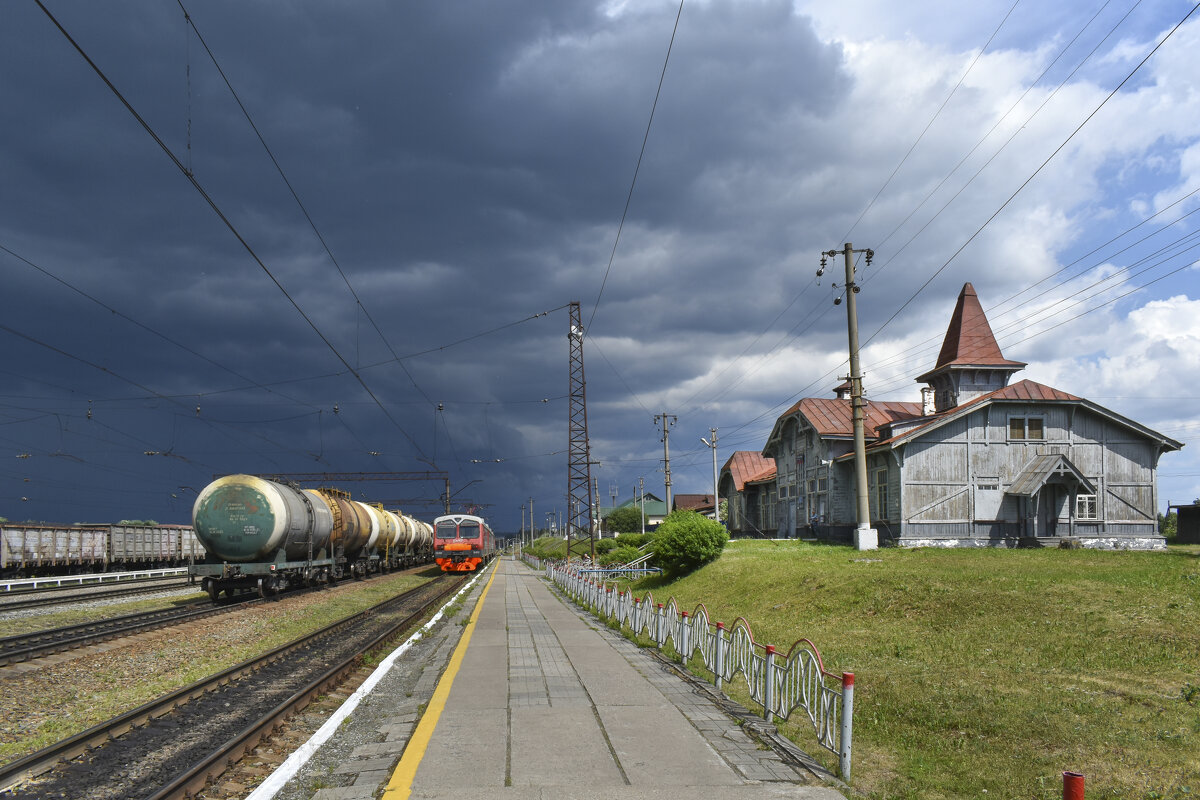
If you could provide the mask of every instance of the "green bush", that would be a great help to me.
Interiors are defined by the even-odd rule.
[[[614,538],[598,539],[594,545],[597,556],[605,554],[618,547],[620,543]]]
[[[653,538],[653,534],[629,533],[622,533],[616,537],[616,541],[622,545],[627,545],[636,548],[640,548]]]
[[[627,564],[643,555],[637,548],[627,545],[620,545],[608,552],[598,558],[603,566]]]
[[[604,519],[608,529],[620,533],[629,533],[640,530],[645,521],[639,507],[630,505],[614,509]]]
[[[694,511],[677,510],[668,515],[655,534],[652,545],[656,556],[655,561],[669,578],[680,577],[719,557],[728,539],[728,533],[721,524]]]

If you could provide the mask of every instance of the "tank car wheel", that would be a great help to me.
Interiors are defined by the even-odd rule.
[[[220,594],[220,589],[212,579],[206,577],[203,581],[203,588],[209,596],[212,602],[216,603]]]
[[[269,578],[259,578],[257,584],[258,594],[260,598],[267,598],[274,595],[276,591],[273,581]]]

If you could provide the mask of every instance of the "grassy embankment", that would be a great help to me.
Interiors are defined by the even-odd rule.
[[[703,600],[713,620],[749,619],[757,640],[786,650],[797,638],[809,638],[820,648],[827,670],[856,673],[852,787],[870,798],[1060,798],[1063,770],[1085,773],[1088,798],[1195,798],[1200,790],[1200,547],[1174,547],[1168,552],[1100,552],[1085,550],[881,550],[872,552],[797,543],[732,542],[719,560],[674,583],[649,578],[634,585],[637,596],[651,589],[659,603],[673,595],[687,611]],[[818,747],[806,718],[803,725],[787,722],[782,729],[803,748],[836,769],[835,757]],[[741,680],[728,688],[735,698],[746,685]]]

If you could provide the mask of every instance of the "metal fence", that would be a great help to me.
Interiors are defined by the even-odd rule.
[[[749,623],[740,617],[728,628],[721,622],[711,622],[707,609],[700,603],[691,613],[679,610],[674,597],[664,606],[649,593],[640,598],[560,564],[545,562],[536,566],[575,601],[594,610],[597,615],[629,627],[635,635],[646,634],[661,651],[669,640],[684,664],[698,653],[707,669],[712,672],[717,689],[739,677],[745,681],[752,699],[759,705],[766,720],[788,719],[798,711],[807,716],[821,746],[838,756],[840,778],[850,780],[854,681],[854,673],[831,673],[824,668],[820,653],[812,642],[804,638],[794,643],[785,656],[773,646],[756,642]]]

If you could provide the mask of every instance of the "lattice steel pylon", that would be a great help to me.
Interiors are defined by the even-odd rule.
[[[591,463],[587,424],[586,395],[583,348],[584,332],[581,322],[580,302],[570,302],[569,359],[569,423],[567,504],[568,514],[568,554],[573,540],[582,536],[585,530],[589,540],[593,533],[593,506],[590,495],[591,485],[590,469]]]

